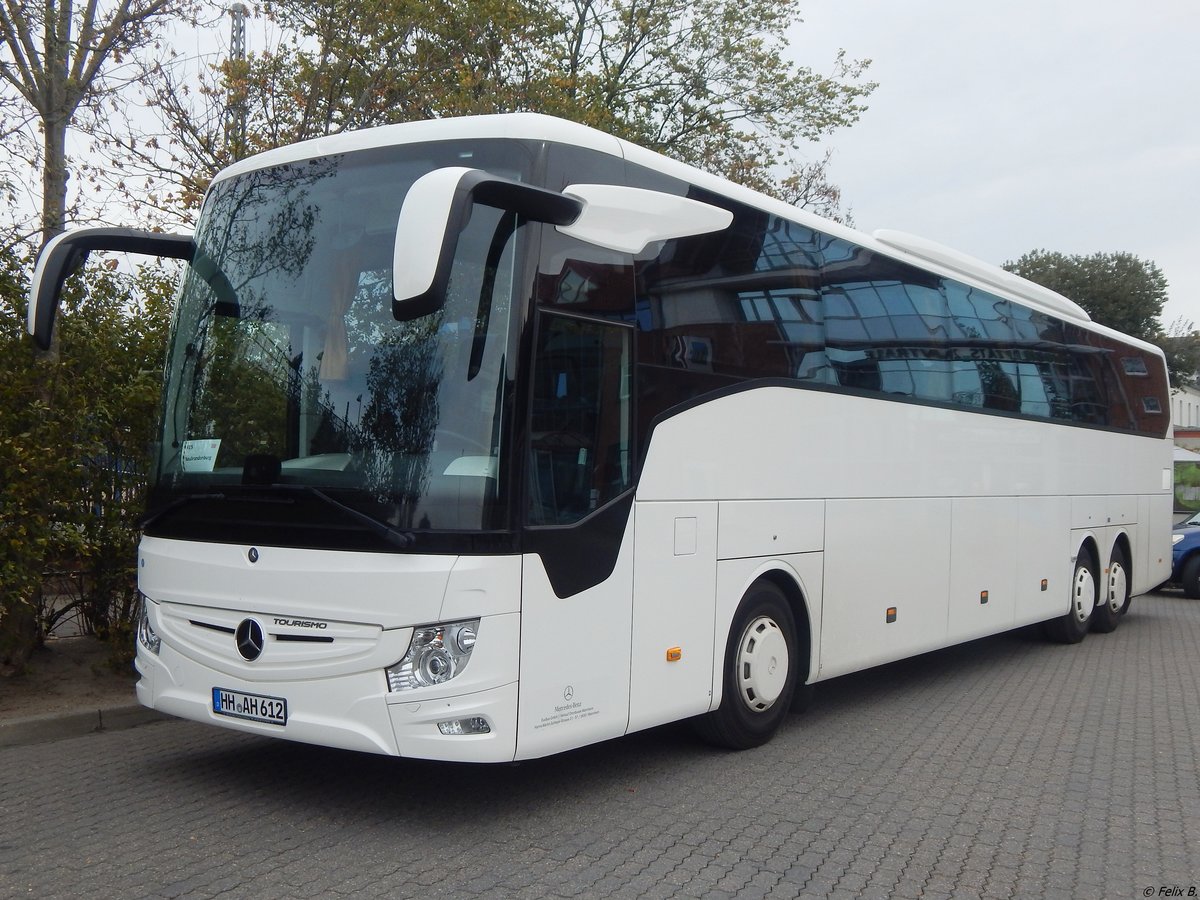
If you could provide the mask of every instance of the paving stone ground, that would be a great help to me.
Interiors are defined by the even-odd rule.
[[[1116,632],[1062,648],[1023,630],[821,684],[813,711],[793,718],[767,747],[734,755],[697,744],[685,727],[673,726],[519,766],[472,767],[396,760],[255,738],[177,720],[50,743],[0,749],[0,897],[616,897],[878,897],[913,898],[1142,897],[1200,888],[1200,602],[1167,592],[1139,599]]]

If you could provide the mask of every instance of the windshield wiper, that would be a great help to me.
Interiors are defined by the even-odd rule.
[[[311,485],[274,483],[262,485],[256,485],[254,489],[285,493],[305,493],[316,498],[346,514],[392,545],[401,548],[409,548],[416,540],[414,533],[401,531],[352,507],[333,498]],[[156,511],[144,515],[137,523],[136,528],[142,530],[169,513],[185,505],[202,500],[224,500],[231,496],[225,493],[212,492],[182,495]],[[254,501],[253,495],[239,490],[237,497]]]
[[[403,532],[344,503],[331,497],[312,485],[300,483],[296,484],[276,483],[254,485],[255,490],[265,489],[270,492],[305,493],[316,498],[346,514],[391,544],[400,548],[407,548],[415,542],[415,535],[410,532]],[[252,494],[243,493],[241,498],[253,500]]]
[[[138,530],[142,530],[165,515],[180,507],[199,500],[223,500],[227,496],[223,493],[197,493],[180,496],[156,511],[144,514],[137,522],[135,526]]]

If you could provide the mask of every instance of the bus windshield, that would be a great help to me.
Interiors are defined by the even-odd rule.
[[[445,306],[410,322],[393,318],[391,277],[397,216],[406,191],[416,178],[443,165],[468,165],[512,178],[528,179],[528,153],[516,142],[476,142],[468,146],[444,143],[367,150],[256,170],[217,182],[206,201],[195,236],[197,251],[182,281],[169,350],[161,441],[151,508],[175,505],[167,520],[247,518],[232,508],[253,498],[260,501],[250,518],[270,523],[264,496],[278,493],[276,518],[292,527],[307,518],[314,534],[350,530],[366,517],[403,530],[488,530],[505,526],[502,468],[505,456],[512,290],[520,225],[512,214],[480,206],[460,238]],[[227,540],[270,540],[232,530]],[[287,542],[328,546],[328,538]],[[333,546],[356,546],[343,536]]]

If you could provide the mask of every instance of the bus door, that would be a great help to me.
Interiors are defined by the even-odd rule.
[[[539,280],[526,452],[526,506],[523,540],[522,627],[517,759],[539,756],[625,734],[628,718],[633,566],[633,324],[623,313],[632,307],[632,269],[623,255],[579,245],[571,256],[544,253]]]

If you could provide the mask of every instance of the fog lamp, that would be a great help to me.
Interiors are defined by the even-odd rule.
[[[480,734],[487,734],[491,732],[490,726],[484,717],[476,717],[439,722],[438,727],[441,734],[448,736]]]
[[[390,691],[403,691],[445,683],[461,672],[468,662],[474,647],[480,619],[470,621],[422,626],[415,629],[407,652],[403,659],[385,670]]]

